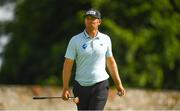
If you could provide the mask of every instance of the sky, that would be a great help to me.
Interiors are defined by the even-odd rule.
[[[5,21],[10,21],[14,19],[14,12],[15,4],[13,3],[7,3],[1,6],[0,7],[0,23],[7,22]],[[7,35],[0,33],[0,67],[1,69],[2,61],[1,54],[3,51],[5,46],[8,42],[10,37]],[[0,28],[2,31],[0,31],[1,32],[3,32],[3,26],[2,24]]]
[[[7,3],[2,6],[0,6],[0,22],[5,22],[6,21],[13,20],[14,19],[14,15],[13,11],[15,7],[15,4],[13,3]]]

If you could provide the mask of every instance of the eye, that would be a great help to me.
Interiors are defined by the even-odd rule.
[[[90,16],[85,17],[89,20],[94,20],[98,18],[91,16]]]

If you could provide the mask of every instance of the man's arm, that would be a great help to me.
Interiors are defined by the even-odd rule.
[[[125,91],[122,84],[119,74],[116,62],[114,58],[115,57],[107,57],[106,60],[107,67],[114,82],[118,91],[119,92],[123,95],[125,95]]]
[[[62,96],[64,100],[68,100],[68,97],[70,97],[69,84],[70,79],[72,74],[72,69],[74,62],[73,60],[66,58],[65,59],[63,69],[63,89]]]

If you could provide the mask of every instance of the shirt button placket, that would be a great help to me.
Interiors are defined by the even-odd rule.
[[[92,49],[94,49],[94,45],[93,47],[94,43],[94,40],[92,40]]]

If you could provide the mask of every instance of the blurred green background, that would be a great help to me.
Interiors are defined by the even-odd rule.
[[[0,35],[8,35],[9,40],[1,52],[0,57],[2,61],[0,72],[0,84],[22,84],[31,85],[35,84],[44,85],[58,85],[62,86],[62,69],[66,48],[71,37],[79,33],[84,30],[84,20],[83,15],[84,11],[92,7],[97,8],[102,14],[102,24],[100,27],[100,31],[109,35],[112,41],[114,56],[117,62],[123,84],[127,87],[159,89],[175,89],[180,90],[180,10],[180,0],[63,0],[5,0],[1,0],[1,6],[8,1],[9,2],[15,2],[14,19],[9,21],[0,21]]]

